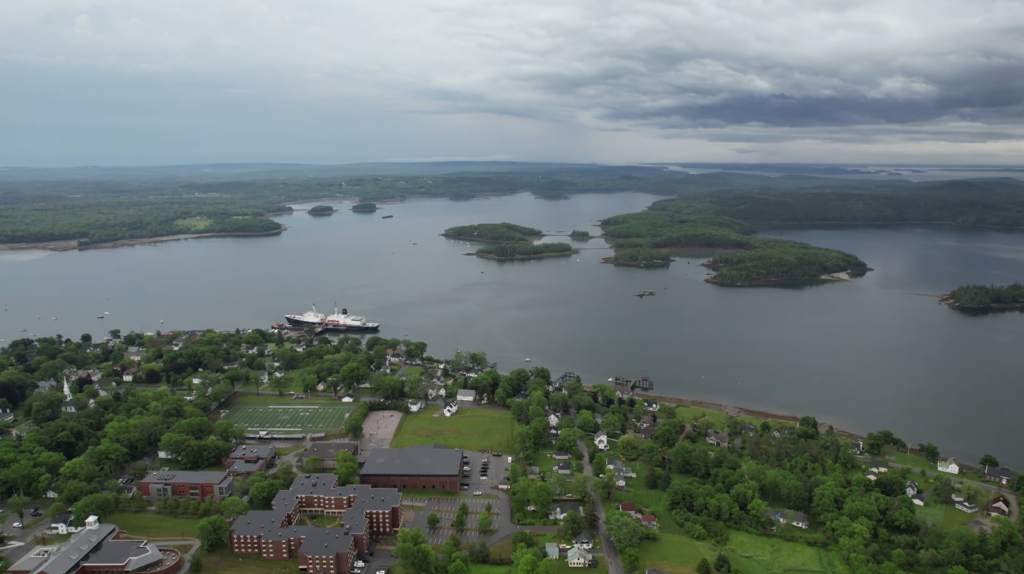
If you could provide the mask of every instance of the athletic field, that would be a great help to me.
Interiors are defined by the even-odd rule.
[[[308,404],[294,405],[290,404],[272,405],[243,404],[234,406],[224,415],[223,419],[239,424],[249,431],[263,430],[282,433],[294,432],[303,433],[330,432],[340,430],[347,416],[353,408],[351,405],[327,404]]]

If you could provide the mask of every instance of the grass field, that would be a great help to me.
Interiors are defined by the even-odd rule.
[[[235,404],[223,418],[240,425],[250,431],[265,430],[280,432],[321,432],[336,431],[342,427],[345,419],[353,407],[347,404],[297,404],[275,405]]]
[[[432,443],[438,443],[449,447],[476,450],[509,451],[511,447],[514,422],[511,412],[463,407],[452,417],[436,416],[426,413],[421,413],[403,416],[391,444],[393,448]]]
[[[201,231],[209,227],[212,222],[210,219],[204,218],[199,219],[180,219],[175,221],[175,225],[191,232],[196,232]]]
[[[314,396],[302,401],[293,401],[288,394],[282,396],[271,390],[260,395],[250,394],[236,394],[233,400],[235,405],[244,404],[275,405],[300,405],[310,403],[320,404],[324,403],[333,405],[346,404],[326,396]],[[249,386],[246,388],[253,388]]]
[[[279,560],[265,560],[256,555],[232,555],[229,549],[223,548],[209,554],[203,565],[205,571],[221,574],[294,574],[298,572],[297,565],[297,559]]]
[[[697,563],[702,559],[706,557],[713,562],[715,554],[706,555],[693,539],[680,535],[663,533],[660,542],[646,541],[641,543],[640,550],[641,560],[640,569],[655,568],[676,574],[688,574],[695,572]],[[741,571],[747,573],[746,569]]]
[[[948,505],[938,504],[932,501],[928,501],[927,505],[923,507],[915,507],[917,516],[933,525],[948,530],[968,524],[973,519],[978,517],[981,513],[970,514],[957,509],[952,505]]]
[[[154,538],[194,538],[196,534],[196,529],[199,519],[183,518],[177,518],[172,516],[150,512],[119,512],[102,518],[104,522],[115,524],[122,530],[135,537]]]
[[[727,554],[735,567],[745,574],[758,574],[762,573],[775,574],[817,573],[838,574],[848,571],[838,558],[821,549],[794,542],[758,536],[735,531],[730,531],[730,540],[727,546]],[[705,552],[712,550],[713,554],[708,555],[709,561],[717,554],[708,543],[705,548]]]

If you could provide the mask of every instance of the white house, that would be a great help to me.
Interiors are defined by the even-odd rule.
[[[560,505],[549,508],[549,519],[558,520],[563,520],[569,512],[574,512],[582,516],[583,512],[580,506],[576,504],[560,504]]]
[[[571,458],[569,453],[565,451],[553,451],[552,458],[556,460],[568,460]]]
[[[915,494],[910,497],[914,505],[921,506],[925,506],[925,501],[923,495],[919,494]]]
[[[577,546],[574,546],[568,550],[567,557],[567,562],[569,567],[579,568],[580,567],[587,567],[593,561],[593,557],[586,551]]]
[[[350,393],[341,396],[341,402],[345,403],[349,403],[354,402],[354,398],[356,397]]]
[[[658,412],[660,407],[659,403],[655,400],[648,400],[644,399],[644,410],[654,412]]]
[[[316,387],[315,387],[318,392],[322,392],[326,390],[327,386],[326,383],[322,381],[318,383]]]
[[[918,483],[912,480],[908,480],[906,484],[905,491],[906,495],[911,497],[918,493],[919,487]]]
[[[459,401],[464,401],[471,402],[475,401],[476,397],[476,391],[471,389],[459,389],[457,392],[456,399]]]
[[[959,466],[955,460],[955,458],[951,458],[944,460],[940,459],[937,464],[938,471],[944,472],[952,474],[959,474]]]
[[[408,401],[410,412],[419,412],[424,408],[425,402],[421,399],[411,399]]]
[[[13,412],[9,409],[0,409],[0,422],[12,422],[14,418]]]
[[[559,418],[558,414],[554,413],[551,413],[548,418],[549,424],[549,426],[553,427],[557,427],[559,422]]]
[[[721,447],[727,447],[729,442],[728,436],[721,432],[714,429],[708,429],[706,436],[706,442],[709,444]]]
[[[782,509],[776,513],[775,518],[781,525],[789,524],[806,530],[809,526],[809,522],[805,513],[795,510]]]
[[[49,528],[48,533],[62,535],[79,532],[82,528],[74,526],[74,517],[69,513],[62,513],[52,518]]]
[[[609,449],[607,433],[600,431],[595,434],[594,441],[595,446],[600,450],[604,451]]]
[[[458,401],[452,401],[446,402],[443,413],[446,417],[450,417],[458,411],[459,405]]]
[[[122,381],[127,382],[133,382],[134,377],[139,374],[139,370],[134,368],[126,370],[122,373]]]
[[[955,502],[955,507],[960,510],[967,513],[976,513],[979,509],[977,505],[973,503],[965,501]]]

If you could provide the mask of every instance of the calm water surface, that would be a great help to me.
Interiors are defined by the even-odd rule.
[[[319,219],[300,213],[278,218],[291,228],[279,237],[204,239],[135,247],[63,253],[29,251],[0,252],[0,307],[0,338],[90,332],[99,336],[114,328],[144,331],[203,328],[266,327],[315,303],[322,312],[337,304],[383,324],[381,336],[425,340],[432,355],[449,356],[456,347],[484,351],[505,371],[521,366],[544,365],[556,374],[571,369],[593,384],[614,375],[652,376],[658,393],[710,400],[796,415],[809,414],[856,433],[889,428],[912,444],[930,440],[946,453],[975,463],[983,450],[1016,467],[1024,467],[1020,420],[1023,314],[1014,313],[979,317],[963,316],[918,293],[943,293],[965,282],[1008,282],[1024,279],[1024,233],[935,227],[876,227],[766,230],[764,234],[847,250],[863,258],[875,271],[856,281],[801,288],[723,288],[706,284],[700,258],[681,259],[666,270],[617,268],[599,263],[607,250],[588,248],[575,257],[503,264],[462,255],[475,247],[437,235],[447,227],[460,224],[506,221],[558,232],[589,228],[599,218],[643,209],[657,197],[641,194],[592,194],[551,202],[522,195],[464,202],[418,199],[372,214],[340,213]],[[657,296],[640,299],[631,295],[640,290],[657,291]],[[584,245],[603,247],[599,239]]]

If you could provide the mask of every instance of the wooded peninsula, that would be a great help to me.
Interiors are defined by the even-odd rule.
[[[943,302],[952,308],[967,312],[982,312],[1024,309],[1024,284],[1018,283],[1007,285],[967,285],[958,287],[942,298]]]

